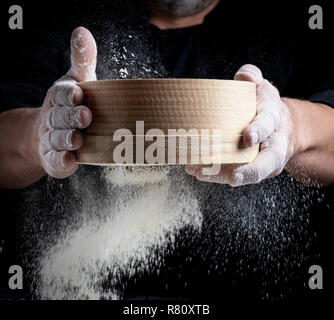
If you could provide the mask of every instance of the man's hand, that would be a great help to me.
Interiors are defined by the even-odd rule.
[[[40,115],[36,120],[40,122],[37,128],[38,144],[37,148],[42,166],[46,173],[55,178],[65,178],[73,174],[77,168],[75,157],[72,151],[79,149],[83,142],[83,137],[80,130],[89,126],[92,120],[92,114],[87,106],[82,105],[84,97],[83,92],[76,82],[96,80],[96,73],[95,75],[97,50],[94,38],[88,30],[80,26],[73,32],[71,40],[71,69],[49,89],[44,102],[40,110]]]
[[[260,153],[252,163],[239,165],[222,165],[219,175],[203,175],[203,166],[187,165],[186,172],[191,175],[196,176],[198,180],[226,184],[233,186],[238,186],[257,183],[267,178],[275,176],[281,173],[287,163],[297,150],[292,133],[293,131],[291,117],[288,107],[281,98],[277,89],[262,77],[261,71],[256,67],[252,65],[245,65],[237,71],[234,79],[237,80],[254,82],[256,84],[257,98],[257,115],[253,121],[243,132],[243,141],[245,145],[249,147],[260,144]]]

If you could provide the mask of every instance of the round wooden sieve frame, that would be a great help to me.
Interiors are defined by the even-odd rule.
[[[87,104],[93,114],[93,122],[87,130],[84,144],[77,153],[77,162],[84,164],[104,165],[117,164],[134,164],[138,165],[167,164],[206,164],[201,159],[201,144],[193,149],[188,149],[193,147],[190,136],[195,136],[188,130],[192,129],[198,132],[197,138],[209,141],[206,149],[212,157],[212,163],[248,163],[255,159],[259,151],[259,146],[247,148],[242,144],[242,133],[245,127],[252,121],[256,114],[256,87],[254,83],[242,81],[228,80],[184,79],[124,79],[120,80],[107,80],[78,83],[85,95]],[[161,163],[147,163],[145,157],[136,157],[136,147],[150,129],[160,129],[166,141],[165,160]],[[113,141],[115,133],[119,129],[127,129],[133,136],[133,163],[118,163],[114,161],[113,152],[119,141]],[[183,149],[177,137],[176,159],[168,158],[168,138],[172,135],[168,133],[168,129],[184,129],[186,133],[180,136],[188,136],[187,143],[188,155],[179,162],[178,156]],[[221,132],[221,151],[216,158],[214,151],[214,145],[213,136],[217,134],[217,130]],[[138,122],[144,121],[144,131],[138,135]],[[144,154],[151,142],[153,141],[144,141]],[[198,153],[199,161],[195,161],[190,152]]]

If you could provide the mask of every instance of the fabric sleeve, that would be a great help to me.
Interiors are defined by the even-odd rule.
[[[325,104],[334,108],[334,89],[329,89],[317,93],[308,98],[309,101],[314,102],[321,103]]]

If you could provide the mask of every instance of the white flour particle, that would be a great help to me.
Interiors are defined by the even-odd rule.
[[[122,78],[127,78],[128,74],[128,72],[126,68],[121,68],[119,71],[121,79]]]

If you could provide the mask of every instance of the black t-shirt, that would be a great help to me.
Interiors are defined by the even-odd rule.
[[[149,77],[168,77],[232,79],[237,70],[245,63],[256,64],[262,71],[264,76],[280,90],[281,95],[324,103],[330,106],[334,106],[333,89],[333,64],[331,60],[333,50],[330,41],[332,27],[328,22],[324,30],[310,30],[308,26],[307,5],[285,11],[284,5],[262,7],[262,11],[245,3],[241,12],[237,6],[221,3],[207,16],[203,25],[187,28],[162,31],[149,24],[146,17],[136,17],[136,13],[122,12],[116,15],[104,10],[101,14],[90,14],[91,19],[87,17],[87,12],[81,9],[84,13],[59,26],[59,19],[67,21],[65,17],[54,16],[58,24],[50,22],[17,34],[10,33],[6,53],[5,74],[0,82],[0,111],[23,106],[40,106],[47,90],[55,80],[66,72],[69,66],[69,39],[71,30],[82,23],[92,31],[97,41],[99,52],[97,74],[99,79]],[[281,21],[283,11],[285,22]]]
[[[73,19],[65,26],[46,31],[32,29],[12,41],[18,43],[21,50],[17,50],[17,44],[8,49],[8,64],[0,85],[0,111],[21,107],[41,106],[47,89],[69,68],[69,40],[71,28],[83,23],[94,33],[99,51],[97,73],[99,79],[160,77],[232,79],[238,68],[247,63],[256,64],[262,71],[264,76],[278,88],[282,96],[299,98],[334,106],[334,65],[331,59],[328,32],[309,30],[305,21],[298,16],[286,15],[286,22],[283,27],[280,21],[283,8],[268,6],[266,14],[245,6],[242,12],[236,7],[222,3],[206,18],[203,25],[180,29],[163,31],[149,24],[146,18],[133,16],[134,12],[121,18],[104,13],[98,23],[85,17]],[[285,174],[255,186],[248,186],[236,189],[225,186],[199,183],[190,177],[185,178],[199,196],[204,217],[202,233],[186,232],[178,236],[174,249],[166,253],[165,262],[159,274],[155,272],[134,276],[129,281],[125,296],[141,296],[145,295],[183,297],[214,297],[273,298],[306,297],[312,294],[305,288],[308,277],[308,266],[318,263],[328,266],[328,243],[331,239],[325,227],[329,220],[328,211],[332,205],[327,195],[331,189],[320,191],[302,186]],[[92,187],[102,195],[106,192],[101,176],[101,168],[81,167],[74,176],[64,181],[59,181],[45,177],[38,183],[23,191],[0,191],[9,209],[1,215],[5,243],[9,247],[4,251],[8,260],[2,267],[19,260],[29,271],[43,240],[48,239],[51,229],[56,236],[66,224],[71,222],[70,214],[81,200],[81,194],[73,182],[81,181],[86,189],[80,192],[89,193]],[[178,169],[170,169],[178,175],[183,175]],[[69,200],[69,194],[75,195]]]

